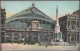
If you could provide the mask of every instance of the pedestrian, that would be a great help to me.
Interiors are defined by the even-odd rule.
[[[47,42],[45,47],[46,49],[47,47]]]

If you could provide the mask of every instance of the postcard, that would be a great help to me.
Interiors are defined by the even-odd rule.
[[[37,1],[39,0],[29,1],[30,0],[18,1],[15,0],[11,1],[9,0],[5,1],[7,0],[2,0],[0,5],[1,5],[0,10],[0,28],[1,26],[0,31],[0,51],[79,51],[80,49],[80,23],[79,25],[80,21],[80,12],[79,5],[80,1],[48,1],[44,0],[44,1],[41,0]]]

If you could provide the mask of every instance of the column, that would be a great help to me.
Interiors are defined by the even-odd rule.
[[[26,42],[29,38],[29,34],[28,36],[29,33],[26,33]]]
[[[71,33],[70,35],[70,43],[71,41]]]
[[[62,39],[62,32],[60,32],[61,34],[61,41]]]
[[[76,35],[76,44],[77,42],[77,33]]]
[[[74,42],[76,42],[76,38],[75,40],[76,36],[75,35],[76,34],[72,35],[74,38]]]
[[[76,22],[76,30],[77,28],[77,20]]]
[[[31,39],[33,42],[33,32],[31,32]]]
[[[43,41],[42,35],[42,31],[40,34],[40,45],[42,45],[42,39]]]
[[[70,27],[68,28],[72,29],[71,20],[70,21]]]
[[[14,33],[11,34],[12,40],[12,44],[14,41]]]
[[[6,42],[6,32],[5,34],[5,44]]]
[[[54,32],[52,32],[53,36],[52,35],[52,40],[54,40]]]
[[[67,34],[67,43],[68,41],[68,32]]]
[[[58,33],[56,33],[56,39],[57,41],[57,37]]]
[[[55,32],[55,42],[56,40],[57,37],[56,36],[57,34]]]
[[[27,33],[25,33],[25,43],[27,40],[26,39],[28,38]]]
[[[54,37],[53,35],[54,39],[52,40],[55,40],[55,33],[53,31],[53,33]]]
[[[22,38],[22,34],[20,32],[19,37],[19,43],[21,43]]]
[[[43,32],[42,34],[42,42],[44,41],[44,37],[45,39]]]
[[[41,43],[42,41],[43,37],[42,39],[42,33],[41,31],[40,37]]]
[[[67,29],[68,27],[69,29],[68,24],[69,23],[67,19]]]
[[[46,36],[48,37],[49,40],[49,43],[51,41],[51,37],[50,37],[51,36],[51,32],[49,32],[49,30],[48,30],[48,34],[46,33]],[[49,36],[48,36],[49,35]]]
[[[41,33],[38,33],[38,43],[40,43],[40,35],[39,34]]]

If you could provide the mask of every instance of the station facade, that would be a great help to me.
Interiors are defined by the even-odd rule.
[[[3,23],[4,35],[2,32],[2,37],[3,41],[1,42],[17,42],[19,43],[24,41],[25,42],[30,44],[34,43],[38,43],[42,45],[42,44],[46,43],[50,44],[52,40],[53,41],[55,42],[56,41],[55,38],[57,37],[55,33],[56,22],[53,20],[48,16],[41,11],[37,8],[36,9],[35,4],[31,4],[33,5],[27,9],[24,10],[15,14],[6,20],[6,15],[5,8],[2,12],[2,15],[0,16],[2,16],[4,21],[1,22]],[[80,10],[73,12],[73,14],[69,14],[64,16],[60,18],[59,17],[59,22],[58,22],[60,26],[58,26],[60,30],[61,34],[62,32],[62,37],[63,41],[70,43],[70,42],[74,42],[78,43],[79,41],[79,12]],[[57,19],[58,21],[58,18]]]
[[[22,41],[20,42],[25,41],[27,43],[36,42],[34,43],[39,42],[41,45],[42,42],[49,43],[55,38],[54,30],[55,28],[55,21],[53,20],[48,16],[34,6],[36,5],[34,4],[33,3],[31,7],[20,12],[15,14],[8,19],[7,19],[5,24],[6,30],[6,40],[4,41],[9,42],[18,42]]]

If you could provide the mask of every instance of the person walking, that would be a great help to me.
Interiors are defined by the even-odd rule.
[[[46,49],[47,47],[47,42],[45,47]]]

